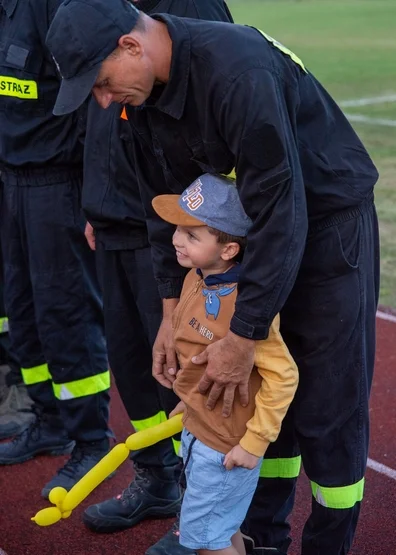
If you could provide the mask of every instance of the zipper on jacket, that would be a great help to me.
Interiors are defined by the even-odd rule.
[[[178,309],[178,316],[174,328],[175,333],[178,329],[180,324],[181,318],[187,307],[187,306],[198,291],[203,280],[200,278],[196,283],[195,285],[183,302],[182,306]]]

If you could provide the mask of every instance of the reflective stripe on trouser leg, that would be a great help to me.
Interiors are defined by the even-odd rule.
[[[350,509],[358,502],[362,502],[364,491],[364,477],[361,480],[349,486],[333,487],[327,487],[321,486],[315,482],[311,482],[312,493],[317,503],[325,507],[333,509]]]
[[[160,411],[155,415],[146,419],[138,420],[131,420],[132,425],[137,432],[144,430],[149,429],[157,425],[158,425],[167,420],[166,412]],[[177,456],[180,456],[181,440],[172,439],[174,450]]]
[[[286,458],[264,459],[261,466],[260,473],[260,478],[281,478],[288,479],[297,478],[299,475],[301,467],[301,456],[295,456],[297,457]]]
[[[27,386],[33,385],[48,381],[52,379],[49,370],[47,363],[33,367],[27,368],[21,368],[22,375],[24,384]]]
[[[0,333],[6,333],[9,331],[9,327],[8,318],[4,317],[0,317]]]
[[[92,376],[61,384],[53,383],[53,389],[55,397],[60,401],[64,401],[84,397],[90,395],[94,395],[107,390],[110,388],[110,373],[108,369],[105,372]]]

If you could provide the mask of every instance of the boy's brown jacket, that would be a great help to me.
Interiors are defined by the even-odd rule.
[[[237,292],[237,283],[224,283],[224,277],[230,274],[230,280],[236,277],[231,270],[225,274],[220,274],[219,284],[207,285],[194,268],[188,274],[185,280],[179,304],[173,316],[173,323],[175,344],[181,368],[174,385],[174,390],[186,405],[183,422],[187,430],[205,444],[218,451],[226,453],[239,442],[246,451],[257,456],[263,456],[270,442],[275,441],[279,433],[282,421],[294,396],[298,381],[298,373],[297,368],[279,332],[279,315],[273,320],[267,340],[256,341],[255,358],[255,366],[252,372],[249,385],[250,400],[247,407],[242,407],[237,393],[231,416],[227,418],[222,417],[222,399],[219,400],[214,410],[210,411],[206,408],[207,395],[201,395],[198,390],[198,384],[205,371],[205,366],[192,364],[191,358],[200,353],[208,346],[226,335],[234,309]],[[216,276],[209,276],[208,283],[216,280]]]

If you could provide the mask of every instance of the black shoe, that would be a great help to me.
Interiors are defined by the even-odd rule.
[[[44,417],[36,413],[33,421],[22,432],[15,436],[13,440],[0,445],[0,465],[10,465],[24,462],[38,455],[44,454],[49,455],[56,456],[68,454],[72,451],[74,444],[67,436],[65,431],[61,428],[51,426],[51,417]]]
[[[109,452],[109,440],[107,439],[98,442],[76,443],[70,458],[66,463],[48,483],[43,487],[41,494],[43,498],[48,498],[50,491],[56,487],[62,487],[68,491],[90,470]],[[115,474],[114,473],[109,476],[109,478]]]
[[[123,492],[116,497],[87,508],[83,515],[83,521],[86,526],[95,532],[110,533],[132,527],[142,520],[148,517],[173,517],[180,511],[181,503],[181,496],[179,488],[174,476],[175,467],[155,468],[143,468],[135,464],[136,477]]]
[[[285,552],[281,551],[277,548],[273,547],[256,547],[253,539],[246,535],[242,534],[245,547],[247,555],[287,555]]]
[[[145,555],[197,555],[196,552],[188,548],[182,546],[179,542],[179,520],[177,519],[172,528],[168,531],[166,535],[161,538],[156,544],[152,546],[146,551]]]

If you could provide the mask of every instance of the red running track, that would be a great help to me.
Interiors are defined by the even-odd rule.
[[[69,518],[47,528],[41,528],[29,520],[38,510],[49,505],[39,496],[42,486],[63,462],[62,458],[40,457],[21,465],[0,468],[0,546],[10,555],[144,555],[147,548],[158,540],[172,524],[172,520],[157,520],[145,521],[133,529],[111,535],[97,535],[84,528],[80,516],[85,507],[120,492],[131,479],[131,465],[125,462],[114,478],[101,485]],[[372,433],[370,458],[394,470],[393,479],[368,468],[366,490],[360,523],[351,555],[396,555],[395,529],[396,525],[395,509],[396,505],[396,405],[395,401],[396,381],[396,322],[378,320],[378,341],[377,364],[371,403]],[[304,521],[308,513],[310,504],[310,489],[306,479],[303,475],[299,481],[296,504],[292,520],[292,533],[294,541],[289,553],[295,555],[299,554],[299,539]],[[117,393],[114,392],[112,403],[112,426],[120,442],[131,432],[128,420]]]

